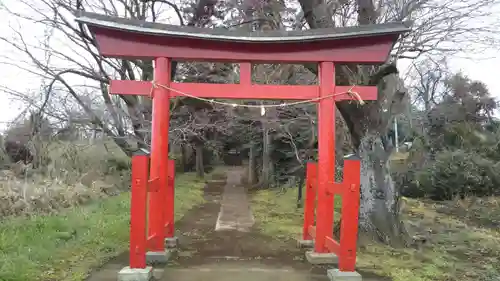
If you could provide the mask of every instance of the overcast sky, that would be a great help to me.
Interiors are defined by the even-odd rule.
[[[500,99],[500,85],[498,82],[498,67],[500,67],[500,50],[494,50],[492,49],[481,54],[487,60],[449,58],[450,65],[454,71],[460,70],[471,78],[482,81],[488,86],[492,95]],[[20,92],[26,92],[35,91],[40,88],[40,79],[22,70],[10,65],[4,64],[5,60],[1,57],[11,54],[12,50],[6,43],[0,41],[0,79],[0,85],[15,89]],[[14,97],[0,91],[0,130],[4,129],[9,122],[19,115],[26,106]],[[15,24],[16,20],[7,13],[0,10],[0,34],[7,34],[12,32],[9,26]],[[38,36],[43,34],[43,29],[34,25],[23,25],[21,30],[24,36]],[[404,69],[410,65],[410,61],[407,60],[400,63],[400,67]],[[18,1],[16,0],[2,0],[5,4],[10,5]],[[64,48],[64,42],[61,42],[61,48]],[[400,72],[404,73],[404,70]]]

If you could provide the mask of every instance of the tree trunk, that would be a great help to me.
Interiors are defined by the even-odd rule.
[[[203,152],[204,146],[202,142],[198,141],[196,143],[196,152],[195,150],[196,158],[196,173],[199,178],[203,178],[204,176],[204,171],[203,156]]]
[[[382,143],[379,133],[367,133],[362,139],[357,151],[361,159],[361,175],[360,221],[360,230],[364,233],[369,233],[371,237],[391,245],[398,246],[404,245],[406,236],[406,231],[400,217],[399,203],[400,193],[393,181],[389,169],[389,163],[387,160],[387,154]]]
[[[248,184],[254,185],[253,184],[257,183],[256,168],[256,156],[255,145],[253,141],[251,141],[250,144],[249,152],[248,171]]]
[[[92,124],[92,131],[90,140],[90,144],[95,144],[95,141],[97,137],[97,126],[94,124]]]
[[[185,173],[186,171],[187,173],[187,166],[186,168],[187,162],[187,157],[186,144],[181,144],[181,162],[180,167],[181,165],[181,171]]]
[[[262,168],[260,185],[264,187],[269,187],[271,172],[271,163],[270,151],[271,153],[270,146],[270,138],[268,125],[266,120],[263,120],[262,124],[263,134],[263,147]]]
[[[303,188],[305,181],[305,176],[306,166],[300,168],[298,185],[297,186],[297,208],[302,208]]]

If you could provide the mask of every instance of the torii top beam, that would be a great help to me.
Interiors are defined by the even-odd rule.
[[[251,62],[264,63],[320,63],[325,62],[336,63],[340,62],[359,63],[382,63],[386,61],[395,42],[401,34],[409,31],[409,27],[402,23],[392,23],[341,28],[318,29],[301,31],[286,31],[246,32],[234,30],[201,28],[163,24],[114,17],[81,11],[78,11],[76,21],[87,26],[95,39],[100,54],[107,57],[148,59],[167,58],[171,60],[212,61],[226,61],[240,64],[240,84],[179,83],[170,81],[170,98],[190,93],[201,98],[253,99],[308,100],[319,98],[319,85],[256,85],[252,84]],[[149,96],[152,91],[152,83],[148,81],[110,80],[110,94]],[[354,99],[349,93],[356,92],[362,100],[377,100],[377,88],[373,86],[337,86],[333,84],[336,101]]]
[[[194,27],[169,25],[115,17],[86,12],[78,11],[76,16],[79,23],[86,24],[96,41],[100,54],[106,57],[152,59],[158,57],[167,57],[177,60],[218,61],[288,62],[319,62],[324,61],[362,63],[381,63],[385,62],[395,42],[401,34],[409,31],[409,27],[404,23],[391,23],[339,28],[329,28],[295,31],[276,30],[261,32],[246,32],[238,30],[200,28]]]

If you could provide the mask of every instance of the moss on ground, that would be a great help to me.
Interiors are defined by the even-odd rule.
[[[416,200],[406,200],[407,204],[405,214],[406,220],[412,233],[425,233],[428,242],[418,249],[410,248],[396,249],[377,243],[366,244],[359,250],[357,266],[360,271],[388,277],[395,281],[434,281],[438,280],[455,281],[487,281],[500,280],[500,205],[499,198],[489,198],[474,201],[473,206],[463,201],[457,202],[424,202]],[[296,208],[295,191],[290,191],[283,194],[279,194],[271,190],[262,190],[255,193],[253,197],[252,210],[260,228],[263,233],[274,236],[278,239],[294,238],[300,234],[302,229],[303,210]],[[336,211],[340,206],[336,204]]]
[[[39,216],[13,218],[3,221],[0,227],[0,280],[5,281],[48,280],[69,281],[84,280],[91,269],[103,264],[107,260],[127,250],[129,242],[129,207],[130,193],[123,194],[84,206],[68,209],[58,214]],[[181,174],[176,179],[176,198],[175,211],[177,219],[194,206],[203,202],[202,189],[204,182],[198,179],[192,174]]]

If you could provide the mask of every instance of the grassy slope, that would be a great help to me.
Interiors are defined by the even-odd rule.
[[[67,281],[84,280],[91,268],[98,266],[108,259],[126,250],[128,246],[129,232],[129,193],[125,193],[90,205],[66,210],[56,215],[27,218],[15,218],[3,221],[0,227],[0,280],[5,281],[49,280]],[[186,174],[176,177],[176,219],[180,218],[182,214],[195,205],[203,202],[202,189],[203,182],[197,179],[191,174]]]
[[[381,244],[373,243],[362,247],[359,252],[357,265],[360,270],[372,272],[380,275],[389,277],[396,281],[455,281],[487,281],[500,280],[500,226],[500,203],[499,199],[490,198],[472,206],[448,203],[421,202],[409,199],[405,214],[412,230],[419,233],[430,233],[428,244],[420,249],[393,249]],[[279,237],[286,238],[294,237],[300,234],[302,221],[302,210],[297,210],[295,206],[295,192],[291,191],[279,196],[273,191],[258,191],[254,196],[252,209],[261,229],[265,233]]]

